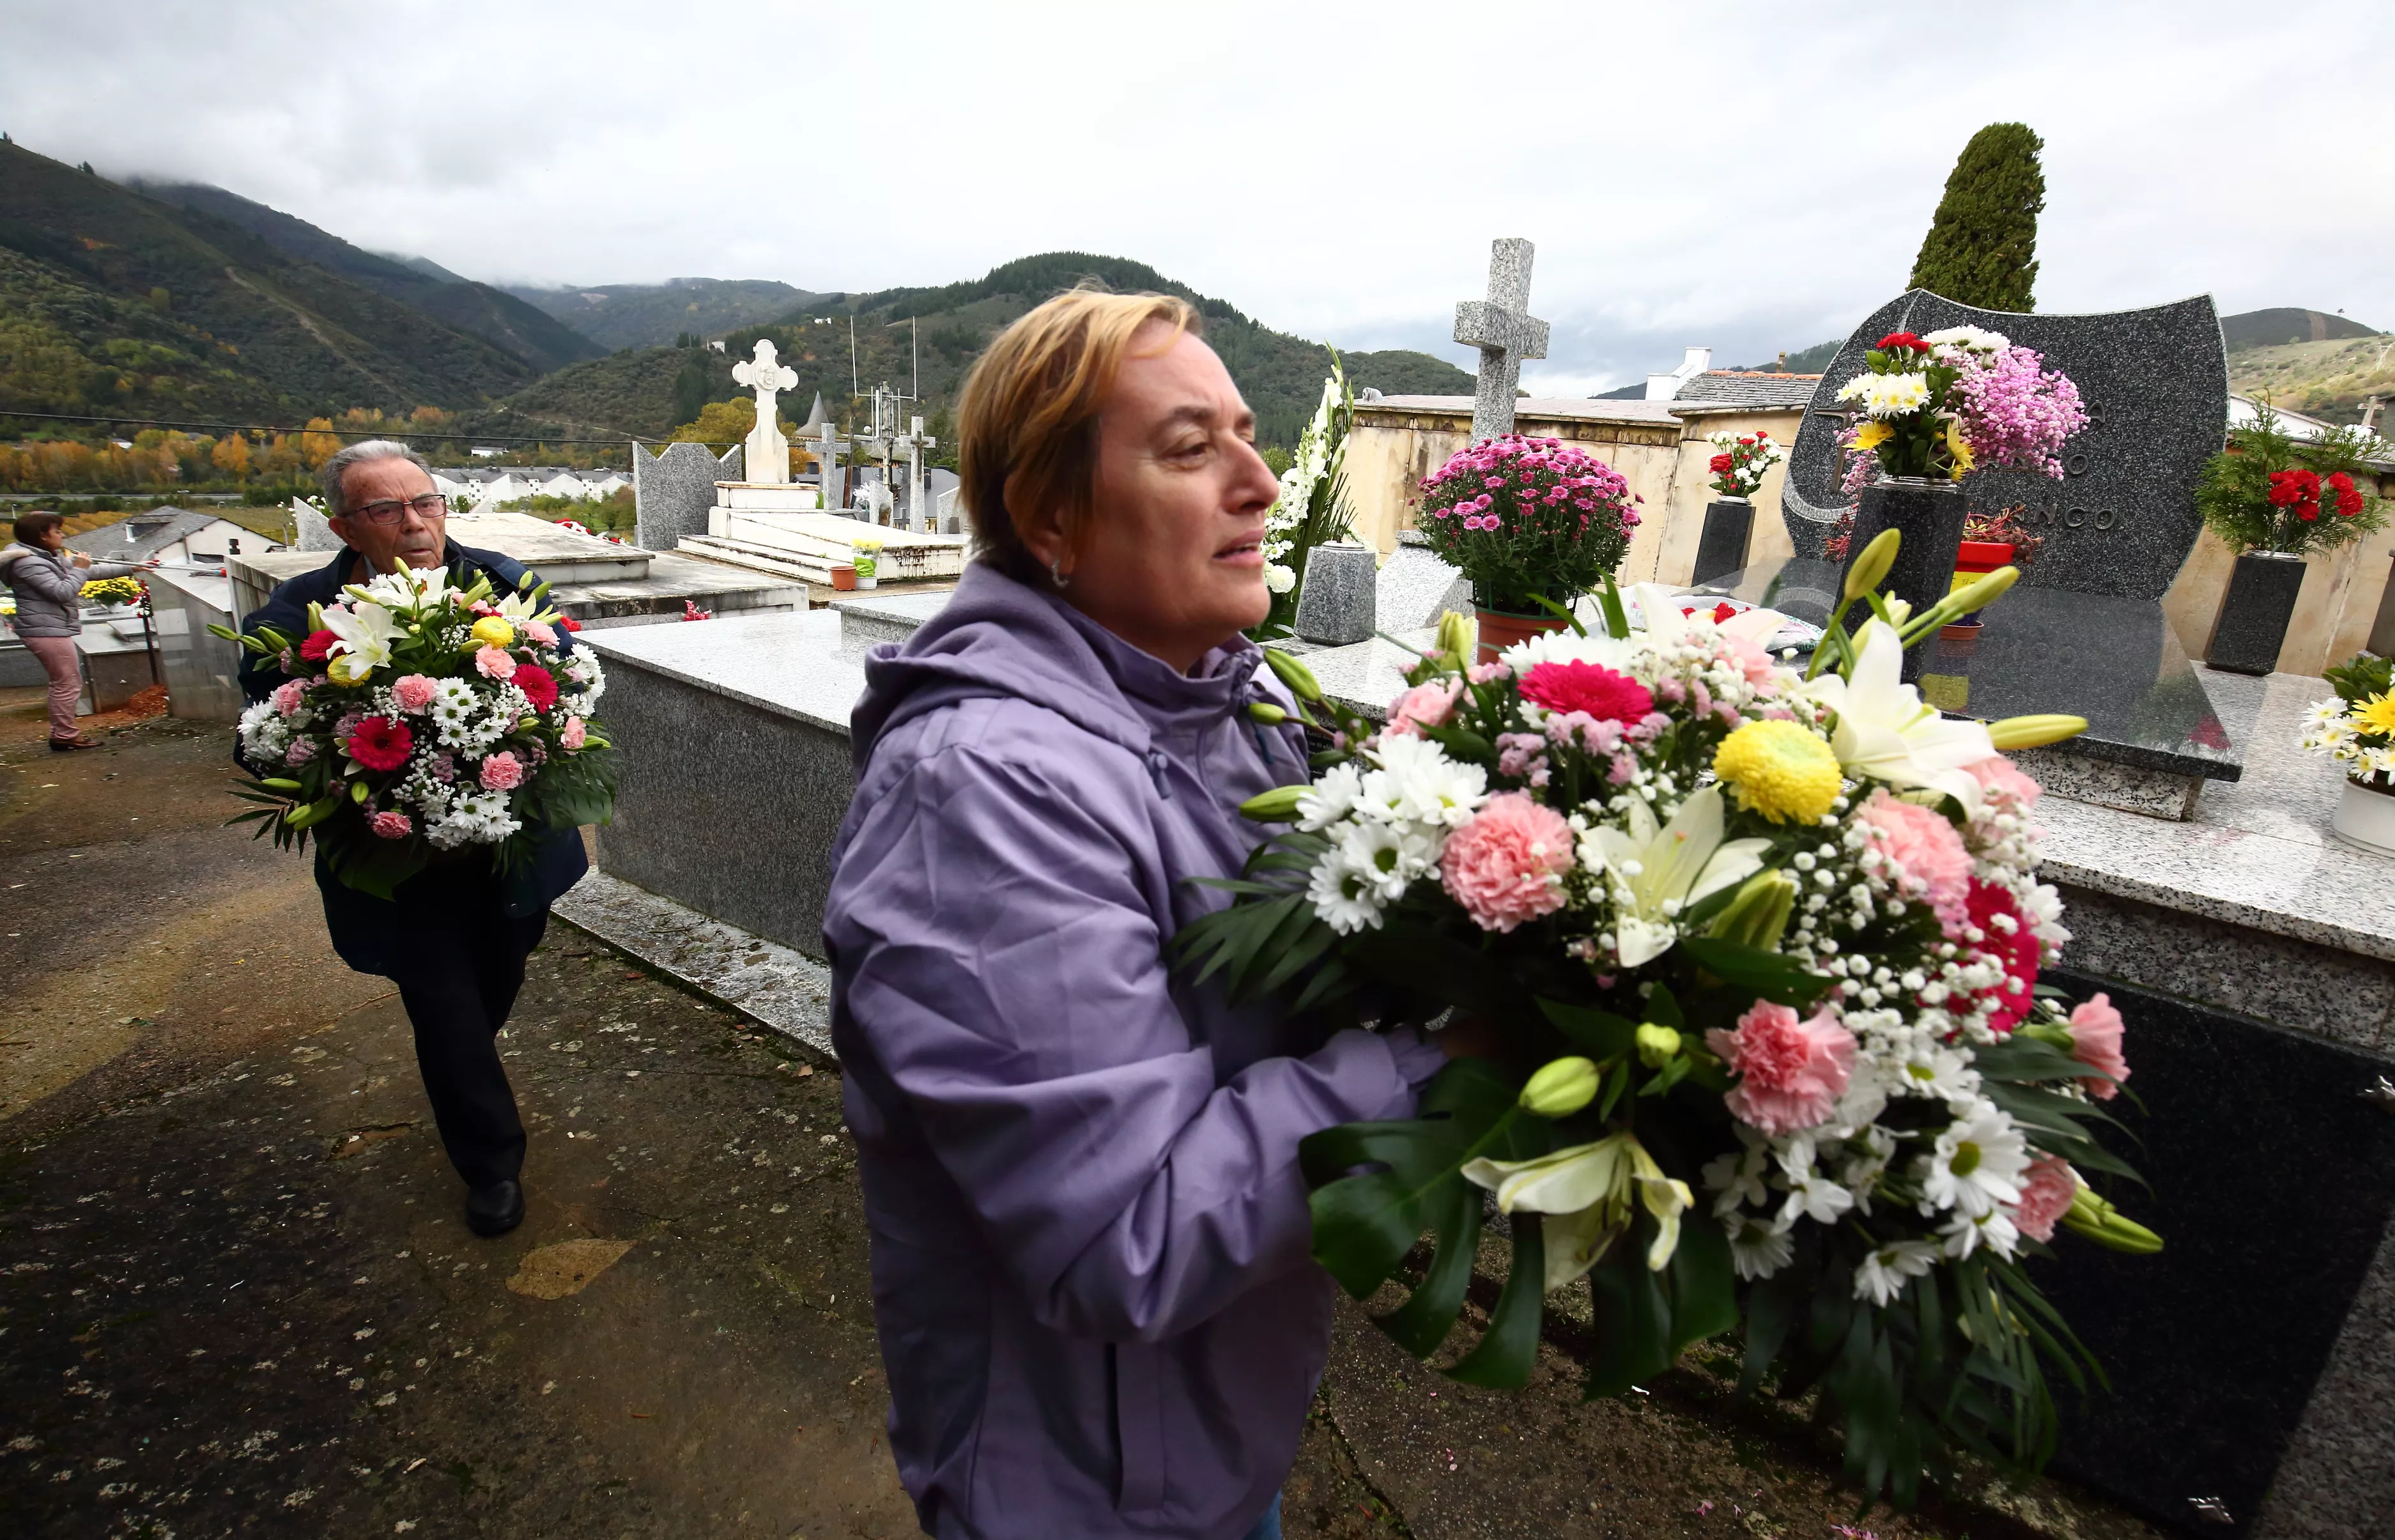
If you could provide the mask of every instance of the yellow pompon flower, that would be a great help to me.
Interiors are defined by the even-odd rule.
[[[1883,422],[1868,419],[1858,427],[1853,447],[1856,452],[1871,452],[1893,436],[1893,430]]]
[[[512,644],[515,634],[514,629],[508,620],[496,616],[487,616],[476,621],[470,632],[476,640],[488,645],[504,649]]]
[[[1714,754],[1714,768],[1720,779],[1733,790],[1741,807],[1781,823],[1814,824],[1830,811],[1843,786],[1839,761],[1831,745],[1806,726],[1793,721],[1759,720],[1747,723],[1728,735]]]
[[[2356,732],[2365,735],[2395,735],[2395,694],[2382,694],[2349,710],[2349,719]]]
[[[331,683],[345,687],[356,687],[366,684],[376,665],[357,652],[345,652],[329,659],[325,667],[326,676]]]

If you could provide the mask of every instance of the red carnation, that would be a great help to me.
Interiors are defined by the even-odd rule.
[[[2269,477],[2269,500],[2272,505],[2283,508],[2306,503],[2317,503],[2322,485],[2317,474],[2308,470],[2293,469],[2272,472]]]
[[[2335,494],[2334,505],[2335,512],[2341,517],[2352,517],[2362,511],[2364,499],[2354,485],[2349,475],[2340,471],[2331,476],[2326,483],[2327,489]]]
[[[413,743],[411,731],[405,724],[382,716],[368,716],[359,722],[347,745],[350,757],[369,770],[379,772],[395,771],[406,763],[412,752]]]
[[[1890,333],[1882,339],[1876,346],[1882,352],[1903,350],[1917,352],[1928,352],[1927,346],[1917,335],[1908,332]]]
[[[331,646],[338,640],[335,632],[328,630],[318,630],[310,634],[299,646],[299,656],[305,660],[320,662],[327,659]]]
[[[1540,663],[1524,675],[1520,687],[1523,697],[1556,712],[1582,712],[1598,721],[1635,723],[1653,710],[1653,697],[1648,689],[1634,679],[1602,666],[1581,661]]]
[[[523,691],[536,710],[545,712],[555,704],[560,693],[554,677],[549,670],[536,665],[523,664],[516,669],[510,682]]]
[[[560,619],[562,628],[568,632],[577,632],[583,630],[583,626],[570,616],[562,616]]]
[[[1978,944],[1980,951],[2005,970],[2006,977],[1991,991],[1989,1027],[1999,1034],[2007,1033],[2029,1014],[2040,960],[2040,944],[2010,892],[1975,878],[1970,881],[1966,908],[1970,923],[1982,931],[1985,938]],[[2000,915],[2011,922],[2009,930],[1996,923]]]
[[[1727,474],[1733,468],[1733,458],[1728,453],[1721,453],[1712,458],[1709,463],[1709,468],[1715,475]]]

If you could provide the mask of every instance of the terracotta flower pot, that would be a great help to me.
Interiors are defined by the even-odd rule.
[[[2379,854],[2395,856],[2395,790],[2382,789],[2349,777],[2344,784],[2332,824],[2334,831],[2347,842]]]
[[[1565,623],[1561,618],[1548,615],[1532,616],[1479,608],[1476,612],[1478,646],[1476,656],[1480,663],[1495,662],[1504,649],[1540,634],[1565,630]]]

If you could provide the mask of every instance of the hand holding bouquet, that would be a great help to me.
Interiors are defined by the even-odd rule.
[[[237,795],[260,805],[233,821],[254,821],[280,845],[303,847],[311,833],[340,881],[384,898],[435,853],[488,845],[502,870],[523,859],[541,832],[607,820],[615,779],[612,750],[591,716],[604,682],[596,659],[564,650],[565,621],[545,603],[546,586],[494,602],[488,578],[458,590],[444,568],[407,569],[347,588],[343,603],[310,608],[310,635],[294,640],[267,628],[247,636],[210,628],[255,655],[273,657],[289,678],[244,712],[237,726],[243,759],[258,780]]]
[[[1548,633],[1470,666],[1460,622],[1447,625],[1380,724],[1328,702],[1295,658],[1266,655],[1334,741],[1314,783],[1266,794],[1245,811],[1291,827],[1258,851],[1231,907],[1187,927],[1174,944],[1200,980],[1220,974],[1234,999],[1293,989],[1291,1007],[1365,1026],[1475,1019],[1504,1043],[1496,1058],[1455,1060],[1424,1089],[1417,1120],[1338,1126],[1305,1141],[1317,1259],[1358,1299],[1399,1277],[1411,1292],[1380,1324],[1425,1359],[1455,1331],[1489,1196],[1511,1223],[1513,1267],[1485,1334],[1447,1372],[1472,1384],[1520,1386],[1532,1364],[1545,1294],[1585,1281],[1593,1300],[1589,1395],[1615,1395],[1668,1368],[1688,1343],[1742,1326],[1748,1385],[1822,1393],[1859,1485],[1904,1500],[1956,1451],[2031,1467],[2053,1447],[2049,1367],[2079,1383],[2091,1365],[2026,1269],[2063,1228],[2124,1251],[2159,1246],[2089,1185],[2131,1173],[2093,1136],[2126,1073],[2119,1015],[2101,995],[2069,1008],[2036,977],[2067,938],[2055,889],[2036,880],[2035,784],[1999,751],[2069,737],[2079,720],[1947,721],[1899,679],[1907,622],[1872,591],[1894,556],[1892,532],[1857,561],[1854,590],[1876,613],[1858,634],[1833,628],[1807,677],[1766,652],[1780,615],[1683,610],[1666,590],[1638,591],[1639,631],[1608,584],[1606,635]],[[2004,591],[2009,571],[1937,607],[1974,607]],[[1425,1267],[1406,1268],[1425,1231],[1434,1238]]]

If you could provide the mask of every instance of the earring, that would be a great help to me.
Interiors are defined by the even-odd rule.
[[[1069,586],[1070,578],[1062,568],[1062,559],[1061,555],[1050,563],[1052,578],[1055,587],[1061,590]]]

